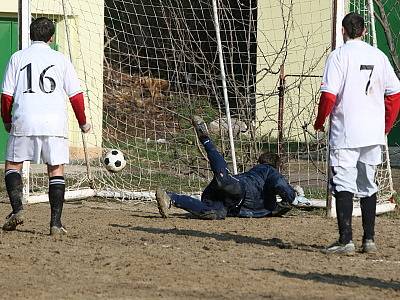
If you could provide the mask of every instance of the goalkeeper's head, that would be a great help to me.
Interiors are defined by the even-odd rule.
[[[266,164],[270,165],[275,168],[279,168],[278,167],[280,163],[280,158],[278,154],[269,152],[265,152],[260,155],[257,161],[260,164]]]
[[[41,41],[46,43],[50,41],[55,32],[55,27],[53,22],[49,19],[45,17],[41,17],[36,19],[31,23],[30,28],[30,39],[33,41]]]
[[[352,12],[352,13],[347,14],[342,21],[342,33],[344,38],[344,42],[350,39],[360,39],[365,35],[366,31],[366,30],[363,17],[361,15]]]

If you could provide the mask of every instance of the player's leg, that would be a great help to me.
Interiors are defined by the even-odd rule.
[[[7,218],[5,223],[1,229],[9,231],[15,230],[18,225],[23,224],[24,220],[23,211],[22,199],[23,195],[23,186],[21,174],[22,162],[16,162],[6,161],[5,166],[5,182],[6,188],[10,201],[12,211]]]
[[[49,180],[49,184],[48,193],[51,211],[50,224],[50,235],[62,235],[67,233],[67,232],[61,221],[65,194],[64,164],[69,163],[69,157],[68,140],[64,138],[48,136],[49,137],[41,137],[43,145],[41,155],[43,162],[47,163],[47,168]]]
[[[272,216],[270,211],[266,209],[261,209],[257,210],[249,209],[245,207],[241,207],[240,211],[239,212],[238,217],[245,218],[260,218]]]
[[[374,180],[375,176],[376,166],[366,164],[359,162],[357,166],[359,173],[358,171],[357,185],[359,189],[360,199],[360,203],[362,215],[363,236],[362,245],[362,251],[368,253],[372,253],[378,251],[375,242],[375,224],[376,210],[377,194],[378,188]]]
[[[201,197],[201,201],[205,206],[206,209],[201,212],[205,215],[215,214],[217,219],[225,219],[228,213],[229,207],[229,203],[226,203],[228,193],[220,188],[221,187],[217,181],[215,176],[207,186],[202,193]]]
[[[341,191],[339,192],[335,192],[336,207],[337,221],[339,232],[339,243],[342,245],[346,245],[352,242],[353,238],[352,233],[352,220],[353,204],[353,200],[354,194],[350,192],[346,191]]]
[[[332,178],[331,182],[332,186],[331,188],[335,198],[336,206],[337,221],[339,232],[339,240],[326,249],[327,254],[333,253],[351,255],[355,253],[355,247],[352,238],[352,223],[353,201],[353,197],[356,190],[357,169],[354,167],[342,167],[336,166],[332,168]]]
[[[51,165],[47,165],[49,180],[48,196],[49,198],[51,212],[50,223],[50,235],[66,234],[66,230],[63,226],[61,220],[64,201],[65,193],[64,167],[63,165],[57,165],[53,166]]]
[[[221,192],[219,195],[225,204],[228,208],[236,206],[243,199],[243,193],[241,185],[238,179],[231,175],[226,162],[213,143],[209,136],[208,130],[206,125],[202,118],[198,116],[193,116],[192,122],[200,141],[204,148],[207,154],[212,172],[213,172],[214,176],[215,185],[211,184],[213,189],[216,189]],[[215,199],[207,196],[201,199]]]
[[[2,228],[8,231],[15,230],[17,226],[24,222],[22,199],[23,195],[23,186],[21,173],[23,161],[34,159],[35,146],[33,139],[29,137],[15,136],[10,135],[7,144],[6,152],[5,175],[5,184],[12,208],[12,212],[8,216]]]
[[[337,221],[339,232],[339,238],[338,242],[333,244],[326,249],[326,253],[335,253],[352,255],[355,251],[355,247],[352,241],[352,222],[353,200],[356,184],[357,171],[355,167],[332,167],[332,186],[336,204]]]
[[[330,156],[332,165],[331,169],[332,173],[331,186],[331,190],[335,197],[336,205],[337,222],[339,231],[339,240],[327,248],[324,252],[329,254],[332,253],[350,255],[355,254],[355,247],[352,238],[352,223],[353,201],[353,197],[357,190],[356,180],[357,178],[357,170],[356,166],[359,155],[359,151],[356,149],[339,149],[332,152]]]
[[[218,214],[216,210],[220,209],[221,204],[203,202],[196,198],[186,195],[168,192],[167,192],[159,188],[156,191],[156,198],[158,206],[159,211],[162,217],[167,218],[169,215],[168,211],[171,206],[177,207],[187,211],[191,213],[198,218],[211,220],[218,219]]]
[[[227,164],[223,157],[218,151],[209,136],[209,133],[206,125],[202,118],[198,116],[193,116],[192,123],[195,129],[200,142],[203,146],[207,154],[209,160],[210,166],[215,176],[225,176],[229,172]]]

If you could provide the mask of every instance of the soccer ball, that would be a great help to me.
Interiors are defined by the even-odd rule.
[[[115,173],[121,171],[126,165],[126,161],[122,152],[121,151],[116,149],[111,149],[105,156],[103,161],[106,169],[111,172]]]

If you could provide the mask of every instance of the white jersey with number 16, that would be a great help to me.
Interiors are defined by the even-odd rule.
[[[53,136],[68,137],[68,122],[66,96],[71,97],[81,92],[80,83],[76,73],[72,64],[64,55],[50,48],[47,43],[41,42],[35,42],[29,47],[13,54],[8,64],[4,78],[2,89],[2,93],[13,96],[12,129],[10,134],[16,136]]]

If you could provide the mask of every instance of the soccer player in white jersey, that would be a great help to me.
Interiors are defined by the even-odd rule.
[[[61,222],[61,217],[65,193],[64,164],[69,163],[68,128],[68,121],[66,101],[66,95],[68,96],[81,130],[85,133],[89,131],[91,126],[87,123],[84,108],[84,100],[77,75],[71,62],[62,54],[49,48],[55,29],[53,22],[47,18],[38,18],[31,23],[30,30],[31,46],[13,54],[7,66],[2,87],[1,104],[1,114],[5,128],[10,133],[6,150],[5,181],[12,208],[11,214],[7,218],[2,230],[11,231],[24,222],[22,199],[22,192],[23,186],[20,172],[24,161],[42,162],[47,164],[49,180],[49,200],[51,209],[50,234],[55,235],[65,234],[66,231]]]
[[[339,233],[339,240],[325,250],[326,253],[355,254],[355,248],[352,238],[352,224],[353,196],[357,195],[360,199],[362,213],[363,237],[362,252],[376,252],[377,248],[374,241],[374,234],[376,207],[376,195],[378,188],[374,180],[376,166],[381,163],[381,148],[385,143],[385,136],[391,129],[398,115],[400,104],[400,83],[388,59],[382,51],[362,41],[366,31],[363,18],[354,12],[344,16],[342,23],[342,32],[345,43],[329,55],[325,67],[321,88],[321,96],[318,109],[318,115],[314,125],[315,130],[324,130],[324,124],[326,117],[330,115],[330,164],[332,173],[331,190],[336,200],[336,208]]]

